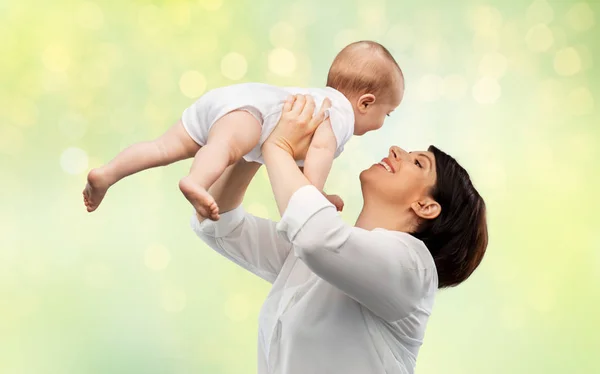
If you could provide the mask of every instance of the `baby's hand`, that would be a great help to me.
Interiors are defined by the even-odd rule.
[[[336,207],[337,211],[342,211],[344,206],[344,202],[343,202],[342,198],[337,195],[331,195],[325,194],[325,197]]]

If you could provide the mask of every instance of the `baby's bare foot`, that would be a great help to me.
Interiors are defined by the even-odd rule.
[[[219,219],[219,209],[213,197],[209,194],[207,190],[192,181],[188,176],[180,180],[179,186],[181,191],[189,202],[193,205],[196,211],[203,217],[215,221]]]
[[[108,189],[111,185],[109,179],[104,171],[100,168],[97,168],[90,171],[87,178],[88,182],[83,192],[84,202],[88,212],[92,212],[97,209],[104,197]]]

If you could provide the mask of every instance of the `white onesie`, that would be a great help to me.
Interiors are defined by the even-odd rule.
[[[331,100],[332,106],[329,111],[331,124],[337,141],[337,147],[335,157],[339,156],[354,132],[354,113],[350,102],[342,93],[330,87],[315,88],[278,87],[260,83],[244,83],[215,89],[207,92],[182,113],[182,123],[193,140],[201,146],[206,144],[209,131],[216,121],[225,115],[236,110],[244,110],[255,116],[262,126],[260,141],[244,158],[246,161],[264,163],[261,151],[261,146],[275,127],[281,116],[283,105],[287,97],[292,94],[307,94],[313,97],[316,103],[315,114],[326,97]],[[303,166],[303,161],[298,161],[298,166]]]

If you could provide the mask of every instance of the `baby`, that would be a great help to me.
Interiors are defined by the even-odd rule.
[[[385,119],[401,102],[404,90],[404,79],[401,69],[387,49],[378,43],[370,41],[362,41],[348,45],[335,58],[330,68],[325,88],[308,89],[287,87],[283,88],[257,83],[238,84],[209,91],[183,112],[182,118],[162,136],[153,141],[135,144],[124,150],[106,165],[90,171],[83,194],[87,211],[92,212],[98,207],[110,186],[127,176],[152,167],[163,166],[185,159],[195,157],[189,175],[180,180],[179,187],[184,195],[202,217],[217,220],[220,212],[214,199],[208,192],[209,187],[217,180],[227,167],[242,159],[262,163],[261,146],[277,124],[286,98],[295,94],[311,95],[318,107],[327,97],[331,102],[329,117],[316,131],[305,159],[298,162],[308,180],[322,191],[334,159],[343,151],[344,146],[352,135],[361,135],[381,127]],[[337,195],[324,195],[340,210],[343,203]]]

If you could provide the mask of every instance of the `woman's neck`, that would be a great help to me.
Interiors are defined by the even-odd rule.
[[[407,232],[411,232],[414,227],[414,215],[410,209],[404,209],[394,206],[388,206],[384,207],[380,206],[373,207],[368,204],[365,204],[355,224],[356,227],[359,227],[369,231],[378,228],[395,231]]]

